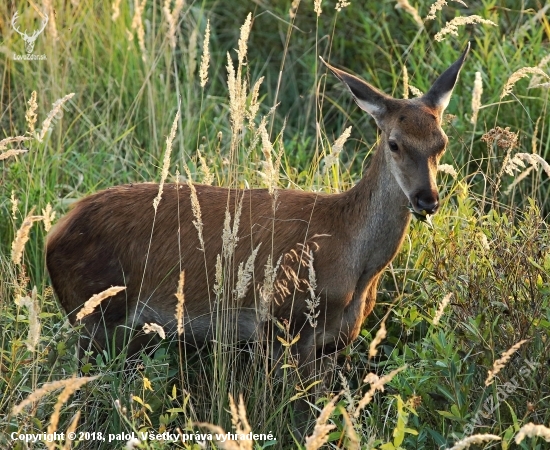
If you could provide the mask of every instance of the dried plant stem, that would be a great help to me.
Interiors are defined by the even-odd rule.
[[[177,299],[176,312],[175,316],[177,321],[177,332],[180,337],[183,334],[184,330],[183,322],[184,312],[184,290],[183,292],[185,281],[185,272],[183,269],[180,273],[177,290],[175,295]]]
[[[161,180],[160,180],[158,193],[153,202],[153,206],[156,212],[159,204],[161,200],[165,181],[167,177],[170,163],[170,158],[172,150],[173,142],[177,128],[177,124],[179,120],[180,114],[180,105],[178,105],[178,109],[172,125],[170,133],[166,140],[166,147],[164,156],[163,161],[163,165],[161,175]]]
[[[75,377],[68,379],[55,381],[45,384],[40,388],[31,393],[28,397],[12,409],[12,414],[16,415],[23,411],[25,407],[39,400],[47,394],[56,390],[70,386],[73,392],[85,384],[98,378],[98,376],[93,376],[91,377],[87,377],[75,378]]]
[[[510,359],[513,354],[525,343],[529,340],[521,340],[513,346],[510,349],[503,353],[502,357],[494,362],[493,367],[488,373],[487,379],[485,381],[485,386],[489,386],[493,381],[497,374],[504,368],[506,364]]]
[[[469,448],[473,444],[481,444],[485,442],[490,441],[500,440],[502,439],[498,436],[490,434],[476,434],[478,435],[473,435],[459,441],[451,448],[448,450],[463,450]]]
[[[120,292],[126,289],[126,287],[115,286],[109,288],[105,290],[100,293],[94,295],[88,300],[84,304],[76,316],[76,320],[81,320],[88,315],[94,312],[95,308],[105,299],[115,295]]]

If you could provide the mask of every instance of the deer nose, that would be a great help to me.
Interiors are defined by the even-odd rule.
[[[433,214],[439,209],[438,194],[436,193],[421,193],[415,196],[416,210],[419,212],[424,212],[427,214]]]

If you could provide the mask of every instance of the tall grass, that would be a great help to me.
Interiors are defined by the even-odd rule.
[[[196,433],[204,423],[229,431],[271,432],[278,441],[256,441],[252,448],[301,446],[289,426],[295,402],[318,387],[298,376],[292,352],[293,339],[283,323],[272,324],[284,334],[282,362],[276,372],[273,347],[233,345],[225,316],[218,315],[219,333],[207,349],[189,350],[170,337],[159,340],[155,351],[130,361],[111,349],[74,356],[79,337],[56,302],[45,271],[43,253],[47,225],[66,212],[71,203],[85,195],[118,183],[148,181],[203,182],[224,186],[343,191],[357,181],[376,141],[377,129],[318,63],[318,56],[349,69],[394,96],[413,88],[424,92],[469,40],[474,45],[450,104],[445,128],[450,140],[439,182],[443,201],[432,228],[414,222],[404,248],[385,275],[374,314],[366,322],[361,336],[334,365],[339,378],[311,410],[319,419],[304,443],[307,449],[325,444],[334,448],[465,448],[490,436],[501,438],[502,448],[537,448],[547,436],[550,419],[548,356],[550,341],[550,242],[546,218],[549,211],[550,116],[548,111],[549,23],[537,2],[435,2],[338,2],[338,10],[329,2],[280,2],[274,5],[240,2],[183,2],[52,0],[49,26],[36,42],[35,53],[47,55],[43,61],[14,61],[11,55],[25,52],[22,38],[11,29],[10,20],[17,9],[21,28],[32,30],[38,15],[32,5],[1,4],[2,66],[0,160],[0,330],[0,447],[24,445],[10,440],[10,434],[75,430],[116,434],[142,431]],[[247,266],[235,267],[231,252],[239,233],[239,216],[228,217],[217,273],[208,275],[211,299],[219,301],[262,283],[261,297],[271,302],[274,288],[270,275],[281,262],[272,261],[264,274],[253,274]],[[114,448],[111,442],[86,440],[78,448]],[[198,234],[203,232],[198,199],[193,213]],[[148,441],[141,448],[166,448],[169,443]],[[115,448],[138,443],[122,435]],[[198,448],[197,442],[179,443],[180,448]],[[164,151],[167,135],[171,152]]]

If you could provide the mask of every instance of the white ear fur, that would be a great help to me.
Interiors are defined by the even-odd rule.
[[[365,101],[354,96],[354,99],[359,107],[366,112],[375,118],[383,114],[385,110],[385,108],[379,105]]]
[[[448,92],[444,94],[437,98],[437,101],[435,105],[434,105],[441,113],[442,114],[449,104],[452,94],[453,90],[449,90]]]

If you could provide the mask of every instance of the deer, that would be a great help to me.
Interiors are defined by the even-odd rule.
[[[156,214],[152,205],[160,187],[153,183],[137,183],[112,187],[80,199],[49,233],[46,245],[46,263],[55,293],[73,325],[77,322],[76,314],[90,297],[112,286],[123,286],[127,288],[107,299],[91,314],[82,319],[85,331],[99,349],[113,343],[123,345],[124,330],[132,333],[130,344],[137,352],[150,338],[139,331],[145,323],[157,323],[167,330],[176,330],[176,292],[181,272],[185,272],[183,332],[178,338],[189,345],[202,346],[216,335],[215,308],[226,308],[236,311],[225,325],[234,329],[234,340],[259,339],[270,320],[285,321],[292,336],[300,335],[293,347],[298,364],[307,374],[323,356],[338,353],[358,337],[363,323],[375,305],[379,278],[402,246],[413,213],[421,217],[435,214],[440,206],[436,178],[438,162],[445,151],[448,139],[442,128],[442,118],[469,50],[469,43],[461,56],[438,77],[427,93],[418,98],[398,99],[389,96],[367,82],[327,63],[328,69],[347,87],[358,106],[373,117],[380,131],[377,148],[362,178],[348,191],[337,193],[308,192],[296,189],[242,189],[180,183],[166,184]],[[270,261],[282,261],[274,270],[279,293],[269,306],[269,314],[260,314],[259,289],[251,289],[235,301],[222,305],[211,299],[212,284],[218,255],[222,254],[222,238],[226,213],[234,218],[240,208],[239,236],[232,255],[234,267],[247,261],[254,251],[254,274],[260,279]],[[311,311],[311,290],[299,285],[311,266],[315,274],[316,313]],[[192,199],[193,190],[201,209],[204,238],[202,245],[194,223]]]
[[[25,44],[26,51],[29,55],[33,52],[35,43],[38,37],[43,31],[48,23],[49,19],[48,15],[43,13],[41,15],[43,19],[39,30],[35,30],[31,36],[27,35],[25,29],[25,32],[21,32],[16,24],[17,20],[19,16],[18,12],[15,12],[12,18],[11,23],[12,27],[18,34],[22,36]]]

